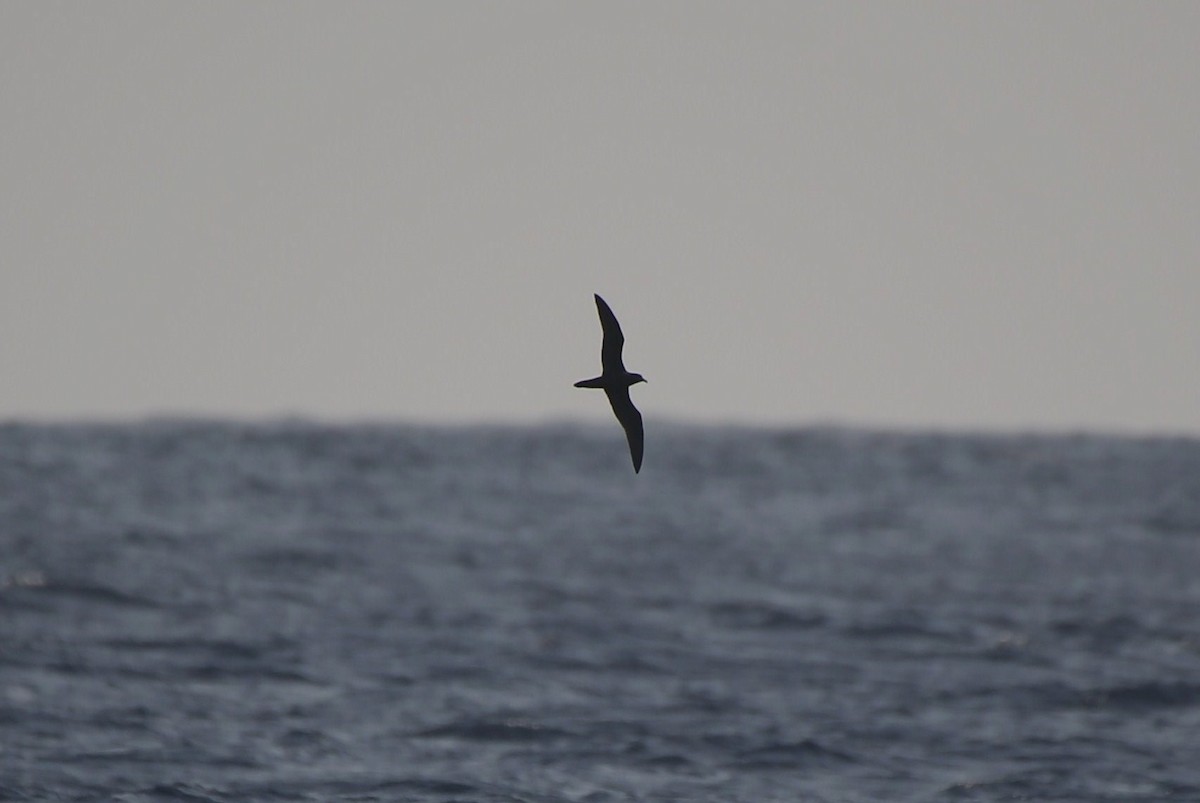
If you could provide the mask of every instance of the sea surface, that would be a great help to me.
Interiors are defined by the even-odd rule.
[[[612,426],[462,427],[156,421],[118,425],[0,425],[0,801],[747,801],[1200,801],[1200,440],[1071,436],[1015,436],[697,427],[649,422],[644,470],[635,476],[619,428]]]

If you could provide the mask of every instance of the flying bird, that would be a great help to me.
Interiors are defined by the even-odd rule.
[[[641,374],[628,372],[623,365],[622,354],[624,338],[619,324],[609,305],[596,293],[595,300],[603,332],[601,355],[602,371],[601,376],[573,383],[576,388],[597,388],[605,391],[615,416],[624,428],[629,446],[635,473],[639,473],[642,462],[644,442],[642,416],[631,401],[629,390],[631,385],[647,381]]]

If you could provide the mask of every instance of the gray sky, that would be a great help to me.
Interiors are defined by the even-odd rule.
[[[608,417],[603,395],[570,387],[598,371],[600,330],[590,294],[604,294],[625,327],[627,365],[650,378],[633,393],[646,416],[711,421],[1200,432],[1200,3],[594,3],[4,2],[0,8],[0,418],[123,417],[157,414],[518,421]]]

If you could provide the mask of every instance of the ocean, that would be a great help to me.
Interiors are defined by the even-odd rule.
[[[1200,439],[880,432],[833,428],[764,429],[648,423],[645,467],[635,476],[618,426],[460,427],[163,421],[103,425],[0,424],[0,799],[19,801],[747,801],[1200,801]]]

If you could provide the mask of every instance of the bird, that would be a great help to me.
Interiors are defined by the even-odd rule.
[[[601,354],[602,372],[600,376],[575,382],[573,387],[604,389],[615,416],[625,430],[635,473],[639,473],[642,464],[644,441],[642,416],[632,402],[629,393],[630,385],[648,381],[640,374],[626,371],[622,358],[624,339],[620,326],[610,307],[598,294],[593,294],[603,332]]]

